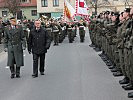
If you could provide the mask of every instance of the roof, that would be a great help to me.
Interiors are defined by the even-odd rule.
[[[37,5],[37,0],[31,0],[31,2],[27,3],[21,3],[20,6],[23,7],[36,7]],[[0,8],[4,7],[5,5],[5,0],[0,0]]]
[[[31,2],[29,3],[21,3],[20,6],[23,7],[30,7],[37,6],[37,0],[31,0]]]

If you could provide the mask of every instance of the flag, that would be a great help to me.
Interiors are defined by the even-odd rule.
[[[75,9],[76,7],[76,13],[75,14],[76,16],[80,16],[84,17],[85,20],[89,22],[89,15],[88,8],[86,4],[85,0],[76,0]]]
[[[70,21],[71,20],[72,21],[76,11],[75,10],[67,0],[64,0],[64,17],[65,21]]]

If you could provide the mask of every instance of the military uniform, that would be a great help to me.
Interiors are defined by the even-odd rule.
[[[52,31],[53,35],[54,45],[58,45],[59,41],[59,37],[60,27],[59,25],[54,23],[52,26]]]
[[[2,35],[4,32],[4,27],[1,21],[0,26],[0,45],[2,40]]]
[[[67,31],[69,43],[72,43],[73,41],[73,36],[74,38],[72,27],[73,26],[69,25],[67,27]]]
[[[5,30],[4,37],[4,46],[6,51],[7,49],[8,55],[8,59],[7,66],[10,66],[11,74],[11,78],[14,78],[15,73],[17,78],[18,76],[19,78],[20,72],[20,67],[23,66],[24,66],[24,62],[23,51],[26,47],[26,42],[24,33],[22,27],[18,25],[14,26],[10,26],[12,25],[8,26]],[[16,63],[16,67],[15,66]],[[16,72],[15,70],[16,69]]]
[[[79,25],[79,30],[80,42],[84,42],[85,38],[85,26],[82,24]]]

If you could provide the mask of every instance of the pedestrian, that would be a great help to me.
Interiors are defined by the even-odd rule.
[[[10,24],[12,25],[7,26],[7,28],[5,30],[4,38],[4,42],[5,52],[9,53],[8,54],[8,59],[7,66],[10,66],[11,76],[11,78],[15,78],[15,74],[16,76],[16,78],[20,78],[20,67],[25,65],[24,64],[23,50],[25,50],[26,46],[26,42],[24,34],[22,27],[23,26],[17,25],[16,19],[13,17],[11,18],[10,19]]]
[[[40,57],[40,74],[43,75],[44,75],[45,68],[44,70],[45,62],[45,55],[50,46],[51,40],[46,30],[42,27],[41,28],[41,24],[40,20],[35,20],[34,24],[35,26],[30,32],[28,40],[28,49],[29,55],[32,51],[33,57],[33,73],[32,77],[34,78],[38,77],[38,60]]]

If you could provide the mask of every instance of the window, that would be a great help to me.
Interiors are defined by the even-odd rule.
[[[37,10],[31,10],[31,15],[33,16],[37,16]]]
[[[22,3],[25,3],[29,0],[21,0]]]
[[[53,6],[59,6],[59,0],[53,0]]]
[[[48,5],[48,0],[41,0],[42,7],[47,7]]]
[[[7,11],[2,11],[2,17],[6,17],[7,15]]]

